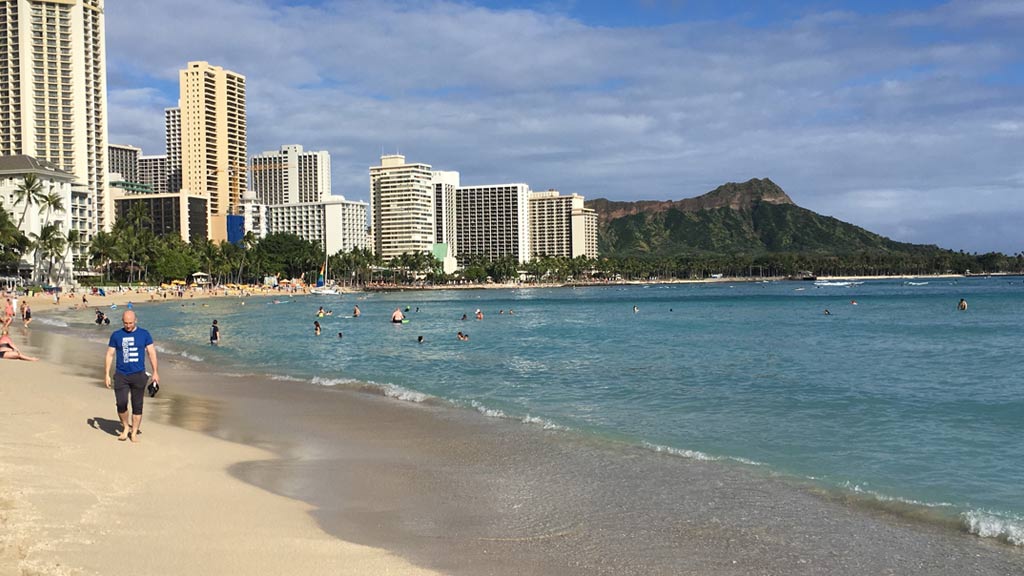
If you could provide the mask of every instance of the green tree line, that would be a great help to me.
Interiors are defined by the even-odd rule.
[[[839,255],[784,253],[716,255],[642,256],[586,258],[540,257],[523,264],[511,256],[494,259],[472,254],[463,258],[463,270],[451,276],[443,273],[440,262],[427,253],[404,253],[386,264],[369,250],[357,249],[329,255],[327,280],[354,287],[377,283],[399,284],[465,282],[509,282],[524,277],[527,281],[552,282],[611,279],[633,280],[706,278],[716,274],[735,277],[783,277],[808,271],[820,276],[844,276],[1015,273],[1024,272],[1024,252],[1013,255],[998,253],[975,254],[942,250],[918,253],[859,252]],[[238,244],[216,243],[199,237],[188,244],[175,235],[157,236],[151,230],[148,214],[139,206],[117,221],[111,231],[98,233],[75,264],[75,269],[100,271],[102,282],[146,282],[152,284],[186,279],[195,272],[206,272],[215,283],[260,283],[265,276],[303,279],[310,284],[314,283],[326,256],[319,245],[290,234],[271,234],[259,240],[250,233]],[[35,248],[36,281],[49,282],[70,277],[63,263],[79,241],[76,232],[64,234],[46,218],[41,232],[26,238],[7,211],[0,210],[0,272],[13,273],[22,255]],[[40,209],[40,213],[63,209],[52,205]]]

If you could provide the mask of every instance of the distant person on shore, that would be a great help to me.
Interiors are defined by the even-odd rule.
[[[965,299],[961,298],[959,302],[957,307],[959,311],[966,311],[968,307],[967,301]]]
[[[32,313],[31,306],[26,303],[23,314],[23,323],[26,328],[31,324],[32,320]]]
[[[394,323],[399,324],[403,323],[404,318],[404,314],[402,312],[400,308],[396,308],[391,317],[391,322]]]
[[[321,326],[319,322],[320,321],[314,321],[314,331],[316,336],[322,335],[321,334]]]
[[[218,324],[218,320],[214,319],[211,326],[210,333],[210,344],[213,346],[219,345],[220,339],[220,329]]]
[[[34,357],[28,356],[21,352],[15,345],[9,336],[8,330],[5,326],[0,332],[0,359],[13,360],[37,361],[38,359]]]
[[[459,331],[457,334],[457,339],[461,341],[468,341],[469,339],[469,335]]]
[[[132,442],[137,442],[143,411],[143,401],[148,379],[158,386],[159,382],[157,354],[154,342],[148,331],[137,326],[137,319],[134,311],[128,310],[122,314],[123,328],[116,331],[110,337],[105,358],[105,386],[111,388],[112,380],[118,415],[123,428],[117,439],[123,441],[130,437]],[[152,372],[151,376],[147,375],[145,361],[148,356]],[[131,401],[132,413],[131,424],[128,419],[128,409],[129,397]],[[110,370],[116,359],[116,368],[112,378]]]
[[[352,315],[354,318],[358,318],[361,314],[361,311],[358,305],[355,305],[353,309]]]

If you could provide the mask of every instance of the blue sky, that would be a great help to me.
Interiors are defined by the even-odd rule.
[[[250,155],[292,143],[331,152],[334,192],[356,200],[368,198],[368,170],[384,149],[443,170],[459,170],[465,184],[515,182],[619,200],[678,199],[699,195],[725,182],[767,176],[783,187],[798,204],[902,241],[930,243],[957,250],[1021,252],[1024,246],[1024,93],[1024,0],[756,2],[685,0],[586,1],[282,0],[110,0],[106,7],[110,141],[141,146],[147,154],[163,153],[163,109],[177,104],[177,72],[190,60],[205,60],[246,75]]]

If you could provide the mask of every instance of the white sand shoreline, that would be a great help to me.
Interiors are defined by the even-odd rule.
[[[113,434],[118,427],[112,393],[99,385],[99,356],[96,378],[67,373],[60,362],[0,361],[0,526],[0,574],[36,575],[133,573],[138,574],[433,574],[383,550],[344,542],[322,531],[310,515],[309,505],[268,492],[230,476],[227,468],[238,463],[267,460],[275,456],[266,451],[160,423],[154,413],[161,409],[157,402],[146,403],[150,418],[144,421],[141,443],[118,442]]]

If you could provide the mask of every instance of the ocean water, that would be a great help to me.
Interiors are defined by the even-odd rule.
[[[196,360],[212,373],[273,375],[283,386],[310,385],[364,389],[403,401],[444,403],[533,426],[568,429],[687,458],[728,460],[815,485],[834,496],[950,522],[978,535],[1024,546],[1024,379],[1021,375],[1024,328],[1024,281],[1019,277],[959,279],[883,280],[847,285],[818,286],[810,282],[734,283],[535,289],[408,292],[295,297],[224,299],[209,301],[175,300],[139,309],[139,323],[152,331],[162,351]],[[222,331],[222,346],[208,346],[209,323],[217,318]],[[409,306],[409,324],[390,324],[392,310]],[[955,309],[960,297],[969,300],[966,313]],[[354,303],[362,308],[362,318],[350,318]],[[322,336],[313,335],[314,320],[323,326]],[[465,343],[455,337],[460,329],[471,337]],[[317,318],[320,305],[334,315]],[[476,308],[484,311],[483,321],[473,319]]]

